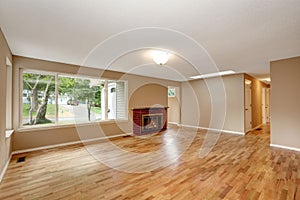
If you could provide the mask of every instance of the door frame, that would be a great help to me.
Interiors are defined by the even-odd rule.
[[[252,102],[252,81],[248,79],[245,79],[244,82],[244,127],[245,133],[252,131]],[[247,91],[246,93],[247,88],[250,84],[250,108],[249,106],[248,110],[250,113],[250,129],[248,129],[247,122],[247,115],[246,111],[247,111],[246,105]]]
[[[270,114],[270,88],[266,88],[266,123],[270,123],[270,117],[271,119]]]
[[[168,113],[168,123],[171,124],[181,124],[181,88],[178,86],[168,86],[168,108],[169,106]],[[175,90],[174,91],[174,95],[170,96],[169,95],[169,89]],[[173,106],[171,105],[170,104],[170,100],[173,100]],[[171,114],[176,116],[172,118],[169,116],[172,115]],[[174,119],[175,117],[175,121]],[[176,107],[173,107],[174,106]]]

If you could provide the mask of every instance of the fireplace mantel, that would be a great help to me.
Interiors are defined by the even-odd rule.
[[[166,130],[167,128],[167,111],[168,107],[135,107],[137,108],[132,108],[133,112],[133,131],[134,135],[143,135],[148,134],[155,133]]]

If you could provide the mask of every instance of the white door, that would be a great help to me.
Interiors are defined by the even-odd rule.
[[[250,84],[248,80],[246,85],[245,83],[245,126],[246,132],[251,131],[252,129],[252,116],[251,99],[251,82]]]

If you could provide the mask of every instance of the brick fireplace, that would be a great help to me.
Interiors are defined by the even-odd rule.
[[[133,108],[133,134],[136,135],[143,135],[148,134],[155,133],[166,130],[167,128],[167,111],[168,107],[154,107],[148,108],[150,107],[147,107],[143,108]]]

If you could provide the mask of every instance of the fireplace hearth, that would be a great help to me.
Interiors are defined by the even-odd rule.
[[[166,130],[167,126],[167,108],[169,107],[154,107],[156,108],[150,107],[152,108],[136,108],[132,109],[133,111],[133,133],[136,135],[143,135],[148,134],[155,133]]]

